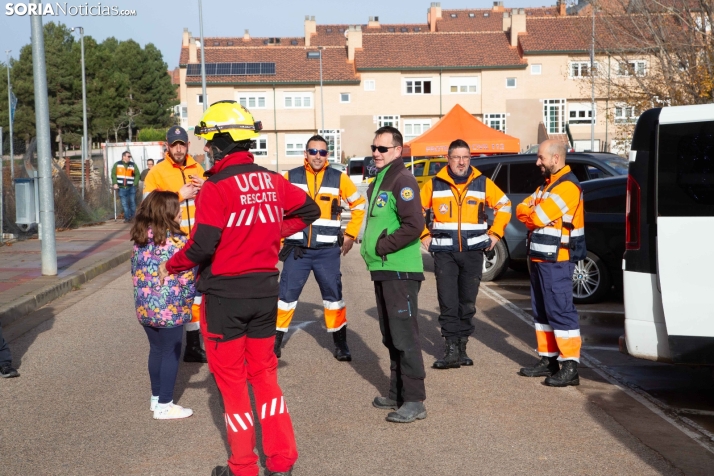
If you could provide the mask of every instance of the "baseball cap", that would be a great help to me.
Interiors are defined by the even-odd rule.
[[[169,146],[174,144],[175,142],[180,141],[188,145],[188,135],[186,131],[182,127],[176,126],[172,126],[167,132],[166,139]]]

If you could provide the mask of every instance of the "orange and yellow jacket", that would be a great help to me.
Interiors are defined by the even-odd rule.
[[[183,166],[176,164],[167,152],[163,161],[158,162],[148,173],[144,182],[143,197],[145,197],[154,190],[165,191],[171,191],[179,194],[179,200],[181,204],[182,215],[181,228],[185,233],[189,234],[194,223],[195,217],[195,204],[193,199],[187,200],[180,196],[179,190],[185,184],[190,182],[190,176],[195,176],[203,179],[204,171],[203,167],[194,160],[190,155],[186,154],[185,164]]]
[[[466,182],[462,184],[455,184],[448,172],[446,165],[430,180],[423,185],[420,193],[423,211],[432,210],[433,220],[431,230],[425,228],[421,238],[431,235],[432,239],[429,248],[429,252],[450,251],[455,252],[487,249],[490,245],[489,233],[502,238],[511,216],[511,202],[496,184],[473,167]],[[494,210],[494,220],[492,226],[488,227],[485,211],[486,206]]]
[[[336,246],[340,228],[341,200],[347,201],[351,211],[351,219],[346,228],[344,234],[355,240],[359,233],[366,209],[366,202],[350,178],[345,174],[327,165],[316,173],[306,159],[304,166],[295,168],[285,173],[285,178],[298,187],[302,188],[319,206],[321,211],[321,217],[303,230],[286,238],[284,243],[311,248],[326,248]]]
[[[567,165],[554,174],[530,196],[517,206],[516,212],[518,220],[523,222],[530,231],[529,236],[528,253],[532,260],[538,262],[560,262],[565,261],[576,262],[585,258],[587,253],[584,234],[584,213],[581,187],[578,180]]]

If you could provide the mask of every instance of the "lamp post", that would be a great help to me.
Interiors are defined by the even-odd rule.
[[[307,51],[307,59],[319,59],[320,63],[320,85],[321,107],[321,128],[324,132],[325,127],[324,124],[324,107],[323,84],[322,56],[323,46],[319,46],[317,51]]]
[[[85,163],[87,159],[87,143],[88,135],[87,118],[86,95],[86,86],[85,63],[84,52],[83,31],[83,27],[75,27],[70,30],[73,31],[78,28],[80,34],[81,54],[82,82],[83,114],[83,128],[81,178],[81,187],[82,197],[84,200],[85,194]]]
[[[14,157],[13,134],[13,124],[12,99],[12,91],[10,77],[10,56],[11,50],[6,50],[7,62],[7,74],[8,90],[9,126],[9,141],[10,161],[11,179],[14,179]]]
[[[203,32],[202,9],[202,0],[198,0],[199,12],[199,21],[200,25],[199,28],[200,32],[201,52],[201,68],[202,90],[202,98],[203,112],[205,113],[207,106],[206,77],[205,68],[205,48]],[[210,158],[208,154],[205,154],[205,159],[206,170],[210,169]]]
[[[594,144],[595,128],[595,76],[596,72],[595,71],[595,6],[591,4],[592,14],[592,30],[591,53],[590,51],[591,61],[590,71],[591,77],[591,152],[595,152]]]

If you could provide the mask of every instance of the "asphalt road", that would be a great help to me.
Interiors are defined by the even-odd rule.
[[[356,246],[343,262],[344,297],[348,307],[348,339],[354,358],[350,364],[333,360],[331,339],[324,329],[321,297],[313,279],[308,280],[280,361],[280,380],[293,418],[300,454],[294,475],[420,475],[539,474],[550,475],[597,474],[708,474],[714,466],[714,454],[704,445],[615,385],[588,364],[582,366],[580,388],[553,389],[517,375],[518,368],[535,361],[533,330],[518,315],[518,306],[507,301],[492,287],[484,287],[479,297],[476,331],[468,347],[476,366],[442,371],[427,368],[427,419],[406,426],[385,422],[385,412],[372,408],[371,400],[388,389],[388,360],[378,329],[372,285]],[[182,421],[154,421],[148,409],[150,391],[146,363],[149,343],[134,316],[128,264],[90,281],[80,289],[4,329],[22,376],[0,382],[0,475],[38,474],[47,475],[209,475],[212,467],[227,460],[221,398],[205,364],[181,364],[175,392],[176,402],[193,409],[196,415]],[[441,354],[443,342],[438,329],[438,312],[432,262],[426,257],[427,278],[419,294],[423,356],[428,367]]]

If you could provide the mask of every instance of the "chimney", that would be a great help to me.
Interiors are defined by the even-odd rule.
[[[511,20],[510,13],[508,12],[503,12],[503,30],[504,32],[508,32],[510,30],[512,22]]]
[[[347,39],[346,43],[348,52],[348,61],[353,62],[355,57],[355,49],[362,49],[362,34],[361,25],[355,26],[349,26],[347,32]]]
[[[369,21],[367,27],[368,28],[378,28],[380,27],[379,18],[376,16],[372,17],[369,17]]]
[[[245,29],[243,37],[243,41],[245,42],[249,42],[251,39],[251,37],[249,33],[249,29]]]
[[[510,42],[512,47],[516,47],[518,44],[518,33],[526,33],[526,17],[525,10],[521,8],[519,10],[514,9],[511,15]]]
[[[442,18],[442,12],[440,2],[432,2],[430,7],[428,11],[427,22],[429,25],[431,33],[436,31],[436,21]]]
[[[559,0],[558,3],[558,16],[567,16],[567,5],[565,1],[563,0]]]
[[[189,58],[188,63],[196,63],[198,62],[197,55],[197,45],[198,41],[197,41],[193,38],[189,38],[189,42],[188,46],[189,50]]]
[[[315,16],[306,15],[304,24],[305,38],[305,46],[310,48],[311,44],[311,36],[316,34],[316,25]]]
[[[503,1],[494,1],[492,11],[495,12],[504,12],[505,10],[504,6]]]
[[[185,47],[189,46],[189,40],[191,35],[187,28],[184,28],[183,31],[182,42],[182,46]]]

